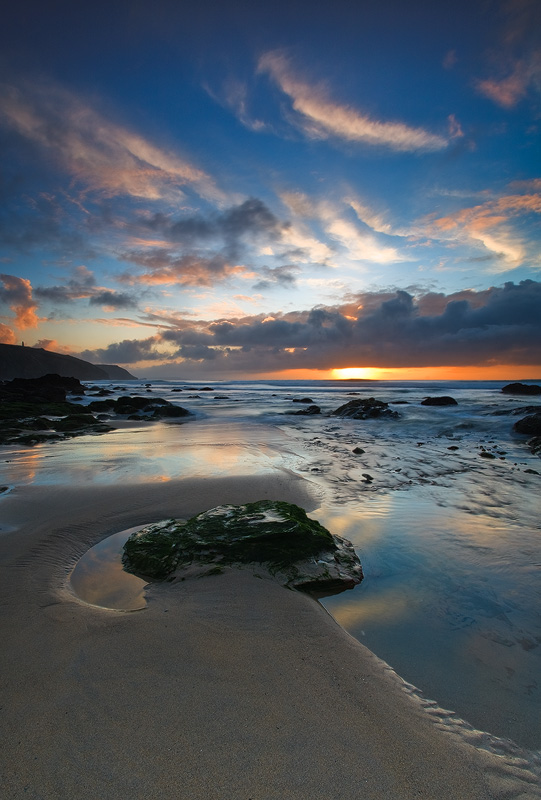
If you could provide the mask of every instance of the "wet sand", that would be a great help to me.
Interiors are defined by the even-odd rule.
[[[4,798],[107,800],[174,798],[250,800],[362,798],[462,798],[541,798],[541,787],[529,764],[510,752],[500,756],[482,750],[483,736],[472,731],[469,742],[447,722],[444,712],[426,705],[382,662],[349,635],[310,597],[287,590],[244,569],[181,583],[153,585],[147,592],[148,607],[133,613],[108,611],[84,604],[69,591],[69,574],[79,557],[100,539],[132,526],[172,516],[187,517],[224,502],[239,503],[265,498],[295,501],[309,511],[319,505],[303,481],[283,472],[270,476],[173,481],[154,485],[65,487],[56,485],[19,487],[0,499],[1,524],[0,537],[0,611],[3,739],[0,795]]]

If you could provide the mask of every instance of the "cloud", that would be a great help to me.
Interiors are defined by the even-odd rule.
[[[300,270],[292,265],[284,265],[274,268],[264,267],[258,271],[264,278],[258,282],[253,286],[254,290],[262,290],[270,288],[274,286],[279,286],[283,288],[296,288],[296,274]]]
[[[0,280],[3,284],[3,288],[0,287],[0,300],[7,304],[15,316],[14,324],[18,329],[36,328],[39,322],[36,312],[38,304],[34,299],[32,293],[32,287],[29,280],[6,274],[0,274]]]
[[[511,109],[528,96],[537,103],[539,85],[541,80],[541,49],[539,45],[539,32],[541,25],[541,6],[537,0],[511,0],[503,3],[498,10],[501,28],[496,46],[489,55],[491,76],[476,81],[475,86],[478,92],[505,109]]]
[[[279,240],[284,232],[288,229],[289,223],[280,221],[260,199],[252,197],[239,204],[230,207],[220,213],[216,212],[207,216],[199,215],[175,219],[162,214],[156,214],[142,222],[144,226],[170,243],[175,243],[187,248],[210,244],[222,246],[229,257],[235,258],[242,249],[242,241]]]
[[[6,325],[0,322],[0,343],[9,344],[16,344],[17,338],[13,330]]]
[[[150,337],[145,340],[124,340],[118,343],[111,344],[106,348],[101,348],[93,350],[84,350],[76,356],[92,363],[132,364],[141,361],[163,359],[165,354],[156,351],[155,346],[157,341],[156,337]]]
[[[86,266],[80,265],[72,271],[74,276],[61,285],[46,287],[36,287],[35,294],[42,300],[60,304],[66,304],[82,299],[88,299],[90,305],[98,305],[110,310],[125,308],[135,308],[138,304],[137,299],[128,293],[123,293],[97,286],[93,273]]]
[[[149,252],[134,251],[123,254],[123,258],[146,269],[145,273],[139,274],[125,273],[118,278],[125,282],[152,285],[177,285],[195,287],[210,287],[222,282],[236,275],[247,276],[253,275],[253,272],[243,265],[230,264],[223,256],[217,255],[207,258],[192,254],[178,256],[165,249],[157,249]]]
[[[195,165],[175,154],[157,146],[133,130],[116,123],[93,108],[74,94],[51,82],[31,84],[27,82],[17,87],[0,86],[0,120],[27,140],[42,149],[87,190],[98,192],[106,197],[125,196],[154,200],[179,198],[182,192],[180,187],[190,186],[202,196],[214,199],[222,197],[207,174]]]
[[[185,321],[181,327],[168,329],[141,343],[125,342],[100,353],[100,358],[128,363],[127,358],[159,358],[157,351],[162,347],[167,348],[160,358],[179,367],[177,374],[205,374],[205,365],[212,361],[213,374],[220,376],[261,373],[291,369],[326,369],[362,366],[385,368],[424,366],[464,366],[496,363],[530,365],[538,364],[541,358],[541,283],[529,280],[515,284],[511,282],[479,292],[472,289],[447,295],[439,293],[420,293],[416,295],[406,291],[361,293],[348,297],[346,303],[332,307],[317,307],[309,311],[220,320],[215,322]]]
[[[526,249],[524,243],[509,225],[513,217],[541,213],[541,194],[534,193],[526,195],[510,195],[491,200],[476,206],[462,209],[452,214],[429,221],[424,232],[436,238],[450,237],[453,241],[462,236],[481,243],[487,249],[499,257],[500,263],[493,267],[496,271],[503,271],[521,266],[526,257]]]
[[[324,139],[332,137],[365,144],[387,147],[396,151],[405,152],[438,151],[447,147],[448,142],[445,137],[431,133],[421,128],[414,128],[400,122],[388,122],[375,120],[355,109],[329,100],[327,91],[322,86],[312,86],[304,82],[295,75],[285,54],[279,51],[271,51],[263,55],[259,60],[258,71],[269,74],[282,91],[292,99],[293,110],[298,113],[294,120],[308,137]]]
[[[346,258],[356,262],[367,262],[385,264],[410,260],[395,248],[379,242],[377,238],[359,227],[357,223],[345,218],[353,210],[357,219],[376,232],[391,235],[397,234],[383,218],[357,199],[346,197],[339,205],[326,200],[315,200],[300,192],[284,192],[280,197],[294,215],[314,220],[320,225],[329,237],[337,252],[339,244],[346,252]],[[333,256],[338,257],[336,251]],[[340,261],[344,260],[341,254]]]
[[[530,61],[519,60],[513,63],[507,75],[499,79],[491,78],[477,81],[476,86],[478,92],[502,107],[506,109],[511,109],[522,99],[526,96],[530,85],[537,81],[541,75],[541,51],[532,56]]]

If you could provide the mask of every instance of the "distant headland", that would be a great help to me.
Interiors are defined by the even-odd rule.
[[[116,365],[94,364],[72,356],[57,353],[38,348],[7,344],[0,344],[0,380],[11,380],[15,378],[36,378],[52,373],[67,377],[73,377],[79,380],[136,380],[134,376],[126,370]]]

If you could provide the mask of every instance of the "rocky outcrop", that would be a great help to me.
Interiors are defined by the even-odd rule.
[[[541,395],[541,386],[533,384],[526,384],[518,382],[507,385],[502,388],[502,393],[518,395]]]
[[[431,397],[429,396],[422,400],[420,405],[429,406],[445,406],[458,405],[457,401],[453,398],[449,396],[435,396]]]
[[[295,505],[278,501],[261,501],[239,506],[224,505],[202,513],[185,522],[173,519],[158,522],[132,534],[124,545],[123,563],[126,570],[146,578],[165,579],[182,578],[184,572],[196,566],[205,568],[203,574],[218,574],[224,567],[252,564],[264,565],[271,575],[288,587],[321,594],[337,592],[352,588],[362,580],[362,569],[358,558],[350,542],[332,534],[317,521],[309,519],[304,510]]]
[[[377,418],[382,418],[395,419],[399,417],[398,412],[390,409],[387,403],[373,398],[367,399],[356,399],[350,401],[331,412],[331,416],[336,416],[362,420]]]

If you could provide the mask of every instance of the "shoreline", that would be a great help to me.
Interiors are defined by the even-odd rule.
[[[315,600],[239,570],[173,585],[156,583],[147,589],[148,608],[126,614],[85,605],[70,592],[66,581],[79,556],[98,541],[127,527],[169,517],[186,517],[225,502],[236,504],[263,498],[289,500],[309,510],[318,506],[309,483],[292,474],[277,473],[246,478],[183,479],[162,484],[117,486],[22,486],[1,497],[3,526],[0,531],[2,659],[4,682],[5,765],[0,782],[4,798],[155,798],[256,798],[263,800],[354,797],[379,798],[505,798],[513,788],[517,797],[541,797],[540,781],[513,752],[498,756],[481,750],[483,733],[473,732],[470,745],[454,732],[436,708],[428,709],[392,670],[343,630]]]

